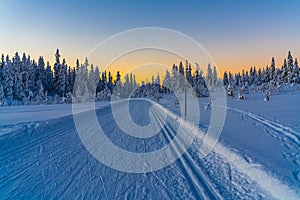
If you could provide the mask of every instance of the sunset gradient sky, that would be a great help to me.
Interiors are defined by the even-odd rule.
[[[195,0],[187,1],[165,0],[142,1],[138,0],[116,1],[90,1],[66,0],[36,1],[7,0],[1,2],[0,17],[0,52],[12,56],[17,50],[19,53],[26,52],[36,59],[41,55],[53,64],[55,50],[59,48],[63,57],[65,57],[69,65],[74,66],[76,58],[83,59],[97,44],[113,34],[130,29],[140,27],[162,27],[176,30],[188,35],[200,43],[210,54],[221,72],[225,70],[237,71],[252,66],[263,67],[270,63],[271,57],[275,57],[277,66],[281,66],[283,59],[287,54],[288,50],[292,51],[294,57],[300,58],[300,0],[274,0],[270,1],[252,0],[230,0],[222,1],[212,0],[208,1]],[[130,61],[122,66],[117,67],[124,67],[130,65]]]

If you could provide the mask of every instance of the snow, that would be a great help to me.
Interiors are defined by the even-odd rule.
[[[0,107],[0,125],[6,125],[17,124],[26,122],[41,121],[60,118],[65,116],[72,115],[72,104],[55,104],[51,105],[43,105],[21,106],[12,106]],[[108,102],[97,102],[95,103],[83,103],[78,106],[78,112],[82,112],[96,108],[98,109],[111,104]]]
[[[77,133],[72,114],[72,104],[56,105],[18,106],[0,107],[0,198],[18,199],[22,198],[39,199],[52,198],[72,199],[204,199],[300,199],[299,185],[300,181],[300,132],[299,105],[300,91],[295,91],[271,96],[268,102],[263,101],[264,95],[257,93],[247,94],[246,100],[227,98],[227,112],[225,125],[218,143],[206,157],[201,157],[201,148],[206,145],[203,140],[208,127],[212,111],[204,108],[210,100],[206,98],[199,98],[201,119],[199,127],[194,127],[194,123],[185,122],[180,119],[181,111],[179,105],[174,105],[174,96],[166,95],[160,101],[161,106],[149,100],[138,99],[129,102],[131,116],[136,125],[145,126],[155,120],[164,128],[154,136],[147,138],[137,138],[127,134],[115,123],[110,103],[106,102],[96,103],[96,115],[100,124],[109,140],[114,144],[130,152],[153,152],[162,148],[167,144],[172,144],[171,148],[175,154],[180,153],[185,145],[184,140],[176,140],[172,143],[179,125],[183,124],[185,128],[196,137],[193,143],[179,159],[167,166],[159,170],[142,173],[129,173],[118,171],[101,163],[90,154],[82,143]],[[85,130],[92,131],[95,127],[90,123],[90,117],[94,104],[78,104],[79,112],[76,114],[84,116]],[[119,115],[125,116],[121,108]],[[211,107],[218,107],[212,103]]]

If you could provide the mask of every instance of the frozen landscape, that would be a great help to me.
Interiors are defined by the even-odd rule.
[[[0,40],[0,200],[80,200],[117,200],[121,199],[134,200],[300,200],[300,70],[298,60],[300,56],[299,24],[300,14],[300,1],[253,1],[229,0],[153,1],[149,0],[113,1],[62,1],[13,0],[1,2],[0,19],[1,23]]]
[[[226,118],[225,125],[217,145],[213,149],[206,157],[201,158],[199,151],[210,121],[211,110],[204,109],[208,102],[209,98],[198,98],[200,107],[200,125],[193,142],[186,152],[174,162],[164,168],[144,173],[130,173],[118,171],[103,164],[90,154],[81,141],[74,123],[71,104],[55,105],[44,105],[0,107],[0,193],[1,199],[153,199],[300,199],[300,120],[299,116],[300,108],[299,104],[300,90],[289,90],[278,95],[272,95],[269,101],[263,101],[264,96],[260,93],[251,93],[246,96],[246,100],[239,100],[227,96]],[[138,138],[125,134],[117,125],[114,120],[111,104],[107,102],[99,102],[95,104],[97,118],[100,125],[110,141],[121,148],[130,152],[149,152],[157,150],[170,143],[175,136],[179,125],[174,116],[178,115],[179,120],[181,115],[179,106],[172,103],[174,96],[165,94],[159,104],[168,109],[166,124],[160,123],[163,117],[161,108],[153,101],[142,99],[123,100],[118,103],[122,106],[129,102],[131,118],[138,126],[146,126],[153,119],[164,128],[154,136],[147,138]],[[89,124],[91,114],[93,110],[93,104],[82,104],[82,109],[75,114],[84,116],[86,127],[90,132],[95,127]],[[179,152],[183,145],[179,140],[171,145],[174,154]]]

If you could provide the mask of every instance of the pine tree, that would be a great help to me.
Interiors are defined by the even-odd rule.
[[[121,97],[122,93],[122,87],[121,76],[119,71],[117,71],[116,78],[114,86],[114,88],[113,92],[115,96],[120,97]]]
[[[45,81],[45,65],[44,60],[42,56],[40,56],[38,60],[38,63],[36,71],[35,82],[36,88],[39,88],[39,90],[41,86]]]
[[[158,72],[156,78],[155,83],[159,85],[161,84],[160,76]]]
[[[3,83],[4,75],[4,66],[5,64],[4,55],[3,53],[1,57],[0,68],[0,82]]]
[[[288,81],[288,71],[287,62],[285,58],[284,61],[284,62],[281,69],[282,71],[282,79],[286,84]]]
[[[225,70],[223,77],[223,84],[225,88],[227,88],[229,84],[228,76],[226,71]]]
[[[130,74],[130,84],[133,89],[133,76],[131,72]]]
[[[31,63],[30,58],[30,57],[29,55],[27,59],[28,67],[28,72],[27,74],[28,78],[27,82],[28,86],[28,94],[29,92],[29,91],[34,92],[36,88],[35,86],[35,82],[36,78],[35,77],[36,73],[35,73],[37,66],[34,60]]]
[[[71,92],[73,94],[75,79],[76,75],[75,68],[71,69],[71,67],[69,67],[68,70],[68,77],[67,81],[68,79],[68,85],[67,83],[68,89],[67,87],[67,92]]]
[[[192,88],[194,85],[194,81],[192,75],[192,68],[190,63],[189,63],[187,68],[186,66],[186,79],[187,81],[190,85]]]
[[[218,76],[216,66],[214,66],[213,71],[213,86],[217,86],[218,78]]]
[[[24,87],[24,92],[28,94],[28,64],[27,60],[26,55],[27,54],[23,53],[21,66],[22,82],[22,83]]]
[[[9,58],[9,56],[7,56],[6,59],[6,64],[4,66],[4,92],[7,100],[10,101],[13,99],[13,73],[12,64]]]
[[[55,92],[59,94],[60,92],[60,80],[61,74],[60,76],[61,70],[60,58],[59,49],[57,49],[55,56],[54,72],[54,86]]]
[[[212,71],[211,66],[212,65],[208,64],[207,71],[206,79],[209,86],[212,86],[213,84],[213,72]]]
[[[165,93],[170,93],[171,91],[171,76],[169,71],[167,69],[165,75],[163,82],[163,89]]]
[[[262,83],[262,73],[261,69],[259,69],[257,74],[256,79],[255,81],[257,85],[261,85]]]
[[[275,60],[273,56],[272,59],[269,71],[270,71],[270,80],[273,81],[275,80],[275,73],[276,69],[275,64]]]
[[[88,89],[90,93],[94,93],[95,92],[96,82],[94,82],[94,66],[92,63],[90,66],[90,69],[88,73],[88,82],[87,80],[88,85]]]
[[[20,58],[18,54],[16,51],[15,56],[13,59],[13,63],[12,64],[14,72],[13,89],[13,98],[19,100],[23,100],[25,96],[23,84],[22,80],[21,67],[21,62]]]
[[[108,72],[108,81],[107,86],[110,91],[110,93],[113,93],[114,87],[112,77],[110,72]]]
[[[63,61],[62,61],[60,70],[59,75],[59,85],[60,83],[58,90],[58,94],[63,97],[66,97],[67,89],[68,85],[67,87],[67,69],[68,67],[64,58]]]
[[[38,94],[38,98],[37,101],[38,99],[38,104],[40,104],[44,102],[45,98],[45,96],[43,84],[40,84],[40,86]]]
[[[292,83],[293,77],[293,69],[294,65],[293,67],[294,63],[293,58],[290,51],[288,53],[288,61],[287,66],[288,64],[287,68],[288,72],[287,73],[287,81],[288,83]]]
[[[265,72],[264,75],[263,79],[264,77],[264,82],[267,83],[269,83],[270,79],[270,71],[268,66],[266,66]]]
[[[45,80],[44,84],[45,88],[46,91],[51,92],[54,90],[53,74],[53,73],[51,69],[51,67],[49,63],[50,62],[47,62],[47,66],[45,72]]]
[[[298,62],[296,57],[293,70],[293,82],[296,83],[300,83],[300,76]]]

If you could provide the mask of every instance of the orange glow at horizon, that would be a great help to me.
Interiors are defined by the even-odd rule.
[[[171,73],[172,64],[178,65],[181,60],[185,68],[185,59],[175,55],[165,52],[153,53],[152,51],[144,51],[139,53],[137,52],[132,53],[120,58],[107,67],[106,71],[111,71],[113,78],[115,78],[116,72],[120,71],[123,81],[126,73],[132,72],[136,77],[137,82],[141,84],[141,81],[151,80],[152,75],[156,76],[158,72],[162,82],[167,67]],[[271,58],[274,56],[276,64],[276,68],[281,68],[283,61],[287,56],[288,50],[284,50],[274,55],[256,55],[252,54],[236,57],[232,55],[225,54],[212,55],[218,71],[218,76],[222,79],[224,71],[234,73],[240,72],[244,69],[249,71],[250,67],[256,67],[256,69],[263,68],[271,64]],[[61,63],[63,58],[65,58],[68,66],[74,67],[77,59],[71,52],[60,51],[61,57]],[[52,52],[44,55],[45,65],[48,61],[52,67],[55,61],[55,51]],[[37,54],[37,52],[30,53],[25,51],[26,55],[30,55],[33,60],[38,61],[38,57],[43,55],[42,53]],[[5,56],[8,54],[11,60],[15,53],[16,52],[3,52]],[[207,71],[207,65],[200,66],[204,73]],[[98,64],[100,72],[104,71],[104,67]],[[195,73],[195,64],[191,62],[193,69],[192,73]],[[88,62],[96,67],[98,62],[94,63],[90,61]],[[80,63],[84,62],[84,56],[79,59]],[[19,55],[22,56],[23,52],[18,50]],[[297,58],[298,56],[292,52],[293,57]],[[140,66],[143,70],[135,69]]]

